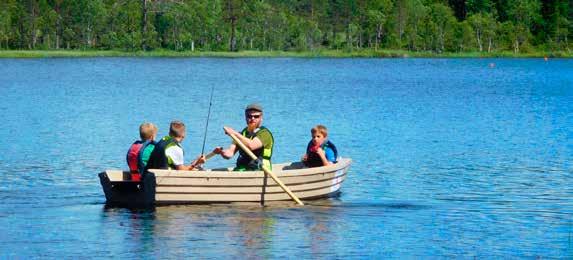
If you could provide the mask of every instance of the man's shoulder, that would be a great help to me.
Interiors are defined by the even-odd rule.
[[[261,126],[259,129],[259,131],[257,131],[257,134],[272,134],[270,130],[271,129],[269,129],[266,127],[265,126]]]
[[[256,135],[257,137],[272,138],[272,134],[270,130],[269,129],[265,127],[261,127],[257,132]]]

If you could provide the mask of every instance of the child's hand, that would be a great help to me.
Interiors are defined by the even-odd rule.
[[[206,157],[204,155],[200,155],[196,160],[195,162],[197,162],[194,164],[198,165],[203,164],[206,162]]]
[[[325,151],[320,147],[318,147],[316,151],[316,152],[319,156],[324,157],[325,155]]]

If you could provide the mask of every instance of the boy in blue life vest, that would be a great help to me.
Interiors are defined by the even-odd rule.
[[[151,154],[154,149],[155,145],[155,139],[157,132],[157,128],[154,124],[145,122],[140,125],[139,130],[141,140],[135,141],[130,147],[127,153],[126,158],[131,174],[131,179],[134,181],[140,181],[141,175],[145,166],[147,163]]]
[[[336,162],[338,155],[337,149],[334,144],[327,139],[328,133],[327,128],[322,125],[317,125],[311,129],[311,141],[308,143],[306,153],[302,158],[302,162],[308,167],[317,167],[330,165]]]

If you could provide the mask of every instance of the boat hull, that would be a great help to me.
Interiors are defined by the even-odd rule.
[[[209,203],[250,202],[282,201],[291,199],[272,178],[261,171],[245,172],[233,172],[232,169],[224,168],[199,171],[151,170],[142,176],[141,182],[131,182],[129,172],[118,170],[108,170],[99,174],[100,181],[108,204],[131,205],[153,205],[176,204]],[[282,182],[298,197],[302,200],[309,200],[333,196],[339,192],[352,161],[347,158],[341,158],[338,163],[329,166],[313,168],[306,168],[300,163],[273,164],[273,171]]]

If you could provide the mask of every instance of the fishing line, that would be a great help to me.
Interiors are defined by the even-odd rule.
[[[207,134],[209,121],[210,117],[210,113],[212,104],[212,100],[214,92],[214,83],[212,86],[210,99],[209,102],[208,114],[206,122],[206,126],[205,127],[203,143],[202,148],[201,155],[204,155],[204,151],[205,147]]]

